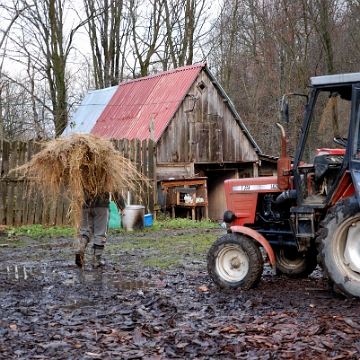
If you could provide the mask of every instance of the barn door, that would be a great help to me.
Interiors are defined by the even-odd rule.
[[[223,141],[222,130],[217,116],[216,121],[212,120],[213,116],[208,116],[206,122],[199,122],[195,124],[196,129],[195,134],[196,139],[195,142],[197,146],[197,154],[196,161],[202,163],[223,163],[223,146],[222,148]]]

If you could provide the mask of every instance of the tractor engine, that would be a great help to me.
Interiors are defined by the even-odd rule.
[[[257,227],[267,229],[272,229],[276,230],[283,229],[289,221],[290,215],[289,210],[290,206],[288,201],[285,201],[285,205],[284,203],[277,204],[276,199],[277,201],[278,196],[270,193],[271,194],[262,194],[258,199],[258,203],[255,220],[254,227]]]
[[[271,245],[281,245],[296,246],[293,234],[290,216],[290,209],[294,202],[295,192],[291,190],[287,192],[279,192],[277,184],[277,176],[269,177],[238,179],[227,180],[224,182],[226,198],[228,209],[224,214],[224,220],[230,226],[246,226],[255,230],[261,234],[268,240]]]

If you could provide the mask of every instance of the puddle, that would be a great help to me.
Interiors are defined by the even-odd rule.
[[[121,279],[121,275],[112,273],[105,273],[97,271],[82,271],[78,269],[65,271],[61,271],[47,264],[43,264],[40,266],[17,265],[8,266],[0,269],[0,276],[4,276],[10,279],[22,281],[36,280],[47,281],[51,283],[60,281],[63,285],[68,286],[90,282],[97,283],[101,286],[122,290],[141,290],[158,287],[158,285],[154,283],[136,279],[130,280]],[[56,284],[43,287],[44,291],[50,291]]]
[[[48,250],[55,249],[61,249],[74,248],[74,244],[72,243],[47,243],[43,244],[37,244],[32,246],[32,248],[37,249],[44,249]]]
[[[27,280],[31,278],[33,278],[37,276],[41,276],[47,273],[46,268],[47,267],[42,267],[34,269],[35,268],[23,265],[14,265],[10,266],[5,267],[7,268],[0,269],[0,275],[4,275],[8,277],[8,278],[20,280],[19,279]]]
[[[149,283],[141,280],[134,280],[130,281],[110,281],[114,286],[115,288],[123,290],[136,290],[152,288],[158,287],[157,285],[153,283]]]
[[[92,307],[96,305],[96,303],[92,301],[84,299],[80,300],[74,300],[73,302],[66,305],[61,306],[62,309],[67,310],[73,310],[81,308],[90,307]]]

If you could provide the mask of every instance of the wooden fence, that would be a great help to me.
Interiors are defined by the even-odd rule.
[[[40,150],[40,145],[34,141],[22,142],[17,141],[10,143],[2,140],[0,151],[1,172],[0,183],[0,224],[14,226],[40,224],[54,226],[71,225],[71,215],[69,212],[69,200],[63,196],[58,197],[55,201],[50,200],[43,197],[40,189],[36,192],[29,193],[26,186],[27,180],[19,177],[17,174],[10,171],[30,160],[35,153]],[[122,139],[120,140],[112,140],[115,147],[121,155],[129,159],[143,175],[150,179],[153,185],[152,188],[144,185],[138,193],[130,193],[131,204],[141,204],[145,206],[145,211],[151,213],[154,211],[154,205],[156,190],[156,183],[155,179],[156,173],[155,146],[153,140],[132,140]]]

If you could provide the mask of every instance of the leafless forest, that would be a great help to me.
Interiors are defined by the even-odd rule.
[[[87,91],[112,86],[127,80],[198,62],[206,62],[232,100],[243,121],[264,153],[278,156],[279,135],[275,123],[279,121],[281,96],[289,92],[306,92],[310,76],[359,71],[360,53],[360,29],[358,25],[360,16],[360,1],[356,0],[117,0],[5,0],[0,5],[0,140],[11,140],[45,139],[60,135]],[[293,151],[301,119],[301,104],[294,104],[290,135],[289,153]]]

